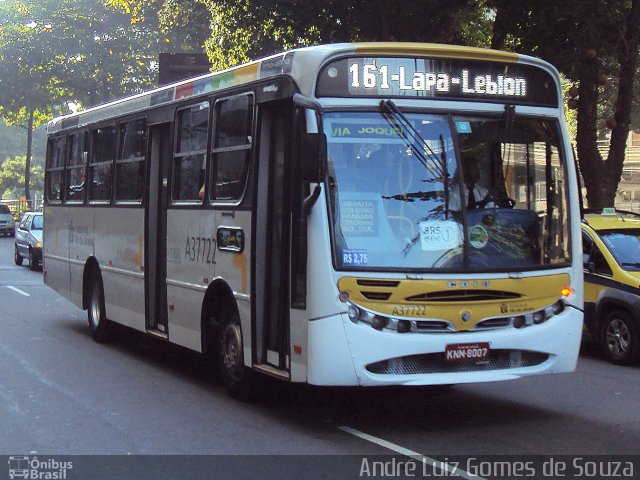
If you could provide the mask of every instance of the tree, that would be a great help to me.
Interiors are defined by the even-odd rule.
[[[34,64],[42,64],[46,62],[46,53],[42,45],[35,41],[35,33],[29,22],[21,21],[28,6],[20,3],[2,2],[0,6],[0,18],[3,18],[3,24],[0,30],[0,64],[5,73],[0,76],[0,113],[8,125],[17,125],[27,130],[27,141],[24,176],[24,190],[26,199],[30,199],[30,168],[32,153],[32,141],[33,129],[44,121],[51,113],[51,100],[55,93],[50,87],[50,81],[43,75],[44,68],[34,68]]]
[[[492,0],[491,4],[497,9],[494,33],[494,47],[510,46],[520,52],[536,55],[549,60],[576,86],[571,104],[577,108],[577,123],[576,140],[579,163],[586,187],[589,207],[597,209],[614,205],[615,194],[621,177],[627,139],[630,129],[634,93],[634,77],[638,70],[638,56],[640,29],[640,0],[569,0],[562,2],[547,0],[523,3],[506,0]],[[601,136],[605,126],[611,130],[611,138],[606,160],[597,148],[597,141]],[[613,109],[612,116],[607,118],[607,97]]]
[[[444,3],[433,0],[409,0],[395,3],[381,0],[367,2],[343,0],[282,0],[278,2],[245,0],[200,0],[211,12],[212,35],[204,45],[215,69],[223,68],[276,52],[303,45],[337,42],[368,41],[414,41],[448,43],[476,43],[481,41],[478,34],[490,26],[481,8],[484,2],[475,0],[454,0]]]
[[[353,0],[282,0],[275,2],[268,0],[199,0],[195,2],[184,0],[108,0],[109,4],[129,14],[133,23],[155,17],[160,30],[172,39],[176,37],[188,38],[192,44],[204,45],[214,69],[222,69],[276,52],[299,46],[335,42],[386,40],[481,44],[487,42],[491,24],[490,19],[484,14],[484,0],[454,0],[444,3],[434,0],[409,0],[394,3],[381,0],[365,2]]]
[[[132,27],[129,15],[107,9],[99,2],[88,0],[5,0],[0,3],[0,72],[0,114],[8,124],[23,126],[27,131],[26,159],[24,180],[25,196],[30,199],[30,170],[33,128],[63,109],[66,102],[91,105],[137,91],[152,84],[157,67],[156,56],[159,49],[159,34],[142,23]]]
[[[10,196],[18,198],[24,186],[24,175],[26,160],[25,156],[17,156],[14,158],[7,158],[2,164],[0,168],[0,196]],[[44,174],[42,166],[36,165],[31,169],[30,184],[30,189],[34,191],[42,191],[44,183]]]

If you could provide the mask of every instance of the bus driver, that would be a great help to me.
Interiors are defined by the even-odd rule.
[[[480,177],[480,163],[478,159],[474,157],[464,157],[462,160],[462,171],[464,187],[464,201],[467,209],[484,208],[488,194],[488,189],[478,184]],[[457,211],[463,210],[460,200],[459,188],[452,188],[449,201],[449,209]]]

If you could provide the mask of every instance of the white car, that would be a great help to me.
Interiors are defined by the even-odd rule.
[[[0,203],[0,234],[7,236],[11,236],[14,234],[14,230],[15,226],[13,216],[8,206]]]
[[[29,266],[31,270],[36,270],[41,262],[42,256],[43,222],[43,216],[42,212],[26,212],[15,230],[15,249],[14,258],[16,265],[22,265],[24,258],[29,259]]]

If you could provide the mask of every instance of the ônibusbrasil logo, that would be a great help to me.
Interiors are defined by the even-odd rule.
[[[67,480],[67,470],[71,470],[73,467],[72,461],[60,461],[52,458],[40,459],[36,456],[10,456],[8,461],[9,469],[9,476],[11,480],[18,478],[34,480]]]

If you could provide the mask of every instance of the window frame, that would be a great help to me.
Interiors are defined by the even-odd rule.
[[[112,175],[112,192],[113,202],[122,205],[141,205],[144,201],[147,178],[147,167],[149,128],[147,116],[139,116],[116,122],[116,129],[117,143],[114,164]],[[131,199],[119,198],[119,189],[120,171],[119,166],[134,163],[138,163],[138,171],[140,171],[139,163],[142,163],[144,167],[142,174],[142,184],[139,192],[140,194],[139,198]],[[127,125],[136,123],[137,122],[144,122],[143,152],[141,156],[133,156],[122,158],[122,150],[124,146],[123,130]]]
[[[62,204],[65,196],[65,167],[67,147],[67,134],[61,134],[48,139],[47,144],[47,149],[45,165],[46,172],[45,191],[45,195],[48,203],[55,204]],[[53,167],[51,165],[52,156],[54,151],[52,145],[59,141],[63,141],[62,152],[62,162],[59,161],[57,166]],[[59,198],[52,198],[50,194],[51,192],[51,188],[52,172],[58,173],[60,176],[58,184],[60,188],[59,193]]]
[[[210,158],[209,152],[211,140],[212,122],[212,111],[210,99],[200,100],[177,108],[174,115],[173,142],[172,154],[170,166],[171,189],[169,197],[169,202],[173,205],[202,205],[206,197],[207,179],[207,175],[209,170]],[[203,175],[203,185],[205,189],[205,196],[201,199],[198,191],[196,198],[176,198],[178,183],[176,180],[176,176],[181,170],[177,168],[177,159],[181,160],[184,158],[202,155],[202,161],[204,166],[201,170]],[[198,105],[202,106],[206,105],[207,111],[206,140],[205,149],[179,151],[181,144],[181,128],[183,124],[183,120],[181,114],[186,111],[192,109]]]
[[[242,203],[247,193],[248,184],[253,156],[254,148],[256,138],[256,119],[257,113],[255,93],[251,90],[215,99],[212,110],[212,126],[210,138],[209,157],[210,171],[205,193],[207,198],[211,204],[217,204],[237,206]],[[251,111],[249,130],[250,141],[245,144],[241,144],[222,147],[216,147],[219,138],[218,133],[219,118],[218,111],[219,106],[224,102],[239,98],[241,97],[248,97]],[[246,166],[244,176],[242,190],[239,196],[235,198],[218,198],[215,194],[215,187],[218,177],[218,155],[230,152],[236,152],[239,151],[247,151],[246,156]]]
[[[88,130],[79,130],[74,132],[67,134],[67,144],[65,149],[66,153],[64,175],[65,192],[64,197],[64,203],[73,204],[84,204],[87,198],[87,163],[90,157],[89,140],[90,138]],[[82,190],[82,198],[74,199],[69,199],[70,172],[83,169],[84,186]],[[71,164],[73,142],[71,140],[72,137],[80,137],[80,149],[82,160],[80,163]]]
[[[115,121],[108,123],[94,126],[90,131],[90,149],[86,175],[89,182],[89,186],[86,194],[87,200],[90,204],[102,204],[104,205],[113,203],[114,189],[114,165],[118,150],[118,135],[117,124]],[[114,147],[113,158],[109,160],[96,161],[98,151],[97,132],[111,127],[114,131],[114,137],[116,145]],[[93,194],[94,188],[93,189],[94,169],[103,166],[110,166],[110,177],[109,194],[108,198],[95,198]]]

